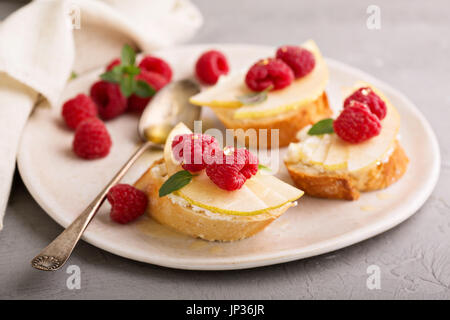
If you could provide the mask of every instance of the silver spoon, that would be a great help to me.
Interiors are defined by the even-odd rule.
[[[146,108],[140,118],[138,126],[138,133],[143,142],[135,152],[103,190],[73,222],[70,226],[66,229],[31,261],[32,266],[37,269],[47,271],[53,271],[57,270],[63,266],[70,256],[73,250],[86,228],[104,201],[108,192],[113,186],[119,182],[129,169],[142,153],[151,147],[162,149],[164,143],[170,130],[179,122],[183,122],[192,129],[194,121],[200,119],[201,112],[201,108],[192,105],[188,102],[188,98],[200,91],[199,87],[195,82],[186,79],[175,82],[167,86],[158,93],[152,100]]]

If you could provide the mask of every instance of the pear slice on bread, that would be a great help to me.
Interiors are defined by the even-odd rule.
[[[296,132],[305,126],[331,115],[325,90],[329,76],[326,63],[314,41],[310,40],[300,45],[313,53],[316,63],[311,73],[302,78],[294,80],[291,85],[281,90],[267,92],[267,99],[257,104],[245,105],[242,98],[252,92],[245,84],[245,72],[237,73],[224,77],[214,86],[190,98],[192,104],[211,107],[221,121],[230,129],[257,129],[276,129],[280,130],[278,146],[285,146],[295,139]],[[267,146],[271,146],[270,131]]]
[[[245,84],[245,73],[239,73],[224,77],[218,84],[197,94],[189,99],[192,104],[214,108],[224,108],[235,109],[233,117],[237,119],[244,119],[263,118],[272,116],[299,108],[316,100],[321,96],[325,89],[328,79],[328,69],[319,49],[314,41],[310,40],[300,45],[313,53],[316,63],[312,72],[306,76],[302,78],[294,80],[293,83],[284,89],[275,91],[271,91],[267,93],[267,99],[261,103],[254,105],[245,105],[239,98],[252,92]]]
[[[382,128],[380,134],[364,142],[356,144],[347,143],[334,134],[325,134],[321,136],[319,145],[313,154],[306,152],[311,144],[309,140],[317,141],[319,137],[307,135],[310,126],[304,128],[298,135],[300,142],[291,144],[285,160],[286,165],[290,174],[296,185],[310,195],[321,197],[355,200],[359,197],[359,192],[375,190],[385,188],[399,179],[406,171],[408,159],[398,140],[398,134],[400,126],[400,116],[396,109],[380,91],[369,84],[361,82],[355,85],[355,89],[365,86],[369,87],[385,101],[387,109],[386,117],[381,122]],[[319,153],[320,157],[316,155],[319,150],[326,150],[326,157]]]
[[[172,142],[175,136],[191,132],[185,125],[180,123],[172,131],[168,136],[164,151],[164,158],[154,163],[135,185],[148,194],[149,198],[149,214],[158,221],[171,227],[183,233],[209,240],[231,241],[246,238],[260,231],[284,212],[290,207],[295,205],[296,200],[303,195],[302,191],[272,176],[258,173],[246,182],[241,189],[230,191],[223,190],[214,184],[203,171],[192,178],[191,182],[182,188],[164,197],[159,197],[158,193],[161,186],[171,175],[183,169],[172,155]]]

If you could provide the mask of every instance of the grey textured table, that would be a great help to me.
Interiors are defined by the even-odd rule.
[[[6,217],[4,230],[0,232],[0,298],[11,299],[25,298],[52,299],[72,298],[225,299],[315,299],[444,298],[450,298],[450,136],[448,129],[450,102],[450,21],[450,3],[445,0],[428,3],[421,1],[290,1],[233,0],[223,1],[195,0],[205,16],[205,25],[192,42],[224,42],[278,45],[288,43],[298,43],[309,38],[315,39],[326,55],[366,71],[396,87],[416,103],[432,125],[439,138],[442,156],[441,176],[435,191],[418,213],[401,225],[379,236],[342,250],[310,259],[256,269],[224,272],[198,272],[175,270],[134,262],[103,251],[83,242],[79,244],[70,262],[81,268],[81,289],[69,290],[65,283],[69,276],[64,270],[54,273],[46,273],[34,270],[29,265],[30,258],[63,230],[36,203],[28,192],[17,173]],[[370,30],[366,27],[367,7],[372,3],[381,8],[381,30]],[[366,285],[367,267],[374,264],[380,267],[381,275],[381,289],[369,290]],[[0,19],[22,4],[17,1],[0,2]]]

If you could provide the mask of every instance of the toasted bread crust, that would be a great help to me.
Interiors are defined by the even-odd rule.
[[[163,159],[154,162],[151,167],[147,170],[135,184],[135,186],[145,192],[149,198],[148,214],[157,221],[187,235],[200,238],[211,241],[233,241],[247,238],[261,231],[290,207],[290,204],[269,212],[253,216],[231,216],[215,214],[207,214],[203,212],[195,211],[188,207],[184,207],[173,203],[168,196],[159,198],[159,190],[166,177],[155,176],[152,172],[152,168],[164,163]]]
[[[297,187],[301,189],[310,196],[334,199],[357,200],[362,192],[377,190],[385,188],[392,184],[402,177],[406,171],[409,161],[403,149],[397,141],[393,151],[388,160],[374,165],[369,169],[357,174],[336,174],[331,172],[315,173],[313,174],[304,172],[293,164],[285,163],[292,179]]]
[[[236,138],[244,143],[249,146],[248,136],[245,136],[245,131],[249,129],[254,129],[258,131],[258,147],[265,147],[270,148],[272,144],[271,141],[271,129],[279,129],[279,147],[287,146],[291,142],[296,141],[296,133],[307,125],[312,124],[322,119],[332,115],[332,111],[329,106],[326,91],[321,96],[314,101],[295,110],[273,117],[254,119],[246,119],[244,120],[232,118],[232,112],[228,109],[213,109],[218,117],[224,124],[227,128],[234,129],[243,129],[244,132],[241,131],[235,132]],[[259,129],[267,129],[267,141],[259,141]]]
[[[344,176],[322,175],[314,175],[303,172],[295,168],[291,165],[287,164],[288,171],[295,185],[302,190],[309,196],[332,199],[357,200],[360,195],[359,191],[353,186],[350,179]]]

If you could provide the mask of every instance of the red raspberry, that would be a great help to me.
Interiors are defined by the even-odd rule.
[[[284,88],[290,85],[294,79],[294,74],[291,68],[285,63],[282,60],[269,58],[258,61],[249,70],[246,75],[245,81],[247,85],[251,90],[256,91],[262,91],[272,86],[272,90],[276,90]]]
[[[202,54],[198,59],[195,66],[195,70],[197,78],[202,82],[206,84],[212,85],[216,83],[221,75],[226,75],[229,71],[229,66],[226,58],[224,54],[216,50],[211,50]]]
[[[208,135],[198,134],[185,134],[176,136],[172,142],[172,149],[175,159],[182,162],[182,168],[191,172],[197,172],[203,170],[206,166],[208,164],[213,162],[215,154],[219,149],[218,143],[214,137]]]
[[[135,78],[144,81],[157,91],[164,87],[168,82],[166,78],[159,74],[154,72],[146,71],[142,69],[140,74]],[[139,113],[143,111],[151,99],[152,97],[147,98],[143,98],[133,94],[128,99],[128,110]]]
[[[366,105],[355,101],[353,101],[348,107],[343,109],[343,110],[333,124],[334,130],[339,137],[344,140],[351,143],[359,143],[367,140],[379,134],[381,130],[381,125],[380,121],[376,115],[374,115]]]
[[[315,58],[313,54],[308,50],[301,47],[295,46],[282,46],[277,50],[276,54],[276,58],[280,59],[286,63],[293,71],[296,78],[300,78],[305,76],[311,72],[314,68],[315,64]]]
[[[110,136],[103,122],[97,118],[89,118],[79,124],[76,130],[73,142],[73,150],[80,158],[89,159],[104,158],[109,153],[112,143]]]
[[[362,87],[355,91],[350,96],[345,99],[344,104],[344,108],[348,107],[351,103],[351,101],[355,101],[366,104],[373,113],[381,120],[386,116],[387,110],[385,102],[369,87]]]
[[[143,58],[139,64],[139,67],[144,70],[154,72],[162,76],[166,79],[167,83],[171,81],[172,79],[172,70],[170,66],[167,62],[160,58],[148,55]]]
[[[90,97],[84,94],[80,94],[75,97],[65,102],[62,108],[62,115],[68,127],[75,130],[79,123],[86,119],[97,116],[97,107]]]
[[[247,179],[256,174],[258,170],[258,160],[256,156],[252,154],[246,149],[240,149],[234,150],[234,148],[227,147],[222,151],[218,152],[213,163],[206,166],[206,173],[211,180],[219,187],[226,190],[231,191],[239,189],[243,186]]]
[[[90,91],[90,95],[93,100],[97,105],[99,116],[105,120],[108,120],[116,117],[123,113],[126,109],[127,105],[127,101],[121,92],[119,87],[117,84],[111,83],[104,81],[98,81],[92,85]]]
[[[120,58],[117,58],[113,60],[107,65],[106,69],[107,71],[111,71],[114,67],[120,65],[121,63],[121,62]]]
[[[110,216],[113,221],[123,224],[125,224],[135,219],[144,214],[147,208],[148,203],[148,199],[145,193],[137,189],[130,185],[126,184],[118,184],[109,190],[107,197],[108,200],[111,205],[111,209]]]

